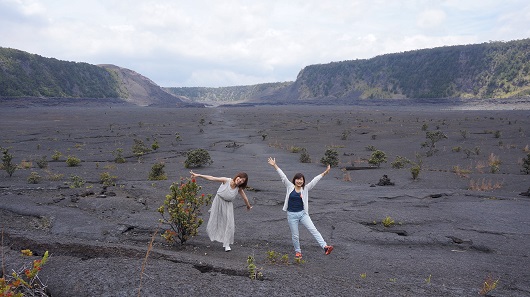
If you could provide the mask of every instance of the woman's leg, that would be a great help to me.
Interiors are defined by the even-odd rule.
[[[313,236],[317,241],[319,245],[323,248],[327,246],[327,244],[319,232],[314,225],[309,215],[304,212],[303,213],[303,214],[300,220],[300,221],[307,229]]]
[[[300,213],[304,213],[303,212],[297,213],[299,212],[287,212],[287,216],[288,222],[291,232],[292,238],[292,242],[296,253],[297,252],[301,252],[301,250],[299,240],[299,233],[298,224],[300,219]]]

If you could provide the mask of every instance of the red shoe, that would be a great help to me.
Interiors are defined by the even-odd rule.
[[[298,259],[302,259],[302,253],[300,252],[296,252],[295,254],[295,258]]]
[[[333,246],[325,246],[324,249],[326,255],[328,255],[332,252],[333,248]]]

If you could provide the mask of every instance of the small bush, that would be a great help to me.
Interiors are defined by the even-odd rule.
[[[38,173],[33,171],[34,172],[31,172],[27,179],[27,182],[31,184],[37,184],[41,181],[41,177]]]
[[[20,269],[9,274],[7,273],[0,278],[0,296],[4,297],[13,296],[13,297],[32,296],[40,296],[44,297],[49,296],[46,289],[47,286],[43,284],[38,275],[45,263],[47,263],[49,256],[48,250],[46,251],[41,259],[34,260],[30,267],[24,266]],[[33,256],[33,252],[29,250],[22,250],[22,256]]]
[[[48,167],[48,163],[47,156],[43,156],[39,159],[38,159],[35,161],[37,165],[40,169],[44,169]]]
[[[384,227],[389,227],[395,224],[395,222],[390,216],[386,216],[388,217],[384,217],[386,218],[382,220],[382,223]]]
[[[339,162],[338,157],[338,153],[336,150],[332,149],[327,149],[325,152],[325,156],[321,158],[320,162],[325,165],[330,165],[331,167],[335,167],[337,166]]]
[[[160,147],[157,141],[155,140],[153,144],[151,146],[152,150],[156,150]]]
[[[300,155],[299,161],[302,163],[311,163],[312,160],[311,159],[309,154],[306,149],[303,149]]]
[[[304,150],[304,148],[303,147],[291,146],[290,148],[290,152],[293,153],[298,153]]]
[[[198,149],[192,150],[187,152],[187,158],[184,163],[186,169],[187,168],[191,168],[200,167],[204,165],[209,165],[213,163],[213,162],[208,151],[200,148]]]
[[[12,163],[13,155],[9,153],[9,149],[5,148],[0,148],[2,151],[2,168],[8,173],[9,177],[12,177],[13,174],[17,168],[17,166],[16,165]]]
[[[137,157],[143,156],[143,155],[148,153],[152,150],[146,146],[143,141],[138,139],[134,139],[134,144],[132,148],[133,155]]]
[[[372,164],[378,167],[380,167],[380,164],[384,162],[386,163],[387,162],[387,158],[385,153],[383,151],[377,150],[372,153],[370,158],[368,161],[369,164]]]
[[[75,156],[68,155],[66,162],[69,167],[73,167],[78,166],[81,162],[81,160]]]
[[[490,167],[490,172],[492,173],[496,173],[499,171],[501,162],[498,156],[496,156],[492,153],[491,153],[488,159],[488,163]]]
[[[396,156],[396,159],[392,162],[391,163],[392,168],[399,169],[404,168],[406,165],[411,163],[412,162],[408,159],[404,157],[398,156]]]
[[[80,177],[76,175],[71,175],[70,181],[71,180],[70,184],[70,188],[81,188],[85,183],[85,181]]]
[[[168,178],[167,177],[164,170],[165,164],[161,162],[158,162],[153,165],[149,174],[148,180],[165,180]]]
[[[110,186],[115,185],[115,182],[117,178],[117,176],[113,176],[108,172],[104,172],[100,174],[100,183],[106,186]]]
[[[169,243],[176,243],[178,239],[182,245],[192,237],[198,235],[198,228],[202,225],[203,221],[200,210],[205,206],[210,204],[212,196],[203,194],[199,195],[201,188],[194,179],[182,179],[180,183],[173,183],[170,187],[170,192],[166,197],[163,205],[158,208],[158,212],[162,215],[161,223],[169,225],[169,229],[162,235]]]
[[[62,153],[56,150],[52,156],[52,160],[57,161],[59,160],[62,155]]]
[[[113,153],[113,154],[115,158],[114,160],[116,164],[117,163],[121,164],[126,162],[125,158],[123,156],[123,149],[121,148],[117,148]]]
[[[412,166],[410,170],[411,170],[411,172],[413,180],[416,180],[418,177],[421,170],[421,167],[420,166],[416,164],[417,165]]]

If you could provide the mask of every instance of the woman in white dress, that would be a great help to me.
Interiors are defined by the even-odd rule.
[[[231,250],[230,246],[234,241],[235,224],[234,217],[233,202],[238,194],[242,197],[248,210],[252,208],[244,191],[247,185],[248,179],[248,175],[243,172],[237,173],[234,178],[220,177],[216,177],[209,175],[203,175],[190,171],[192,178],[200,177],[210,181],[222,182],[213,200],[210,210],[210,215],[207,227],[207,233],[211,241],[217,241],[223,243],[224,248],[227,252]]]

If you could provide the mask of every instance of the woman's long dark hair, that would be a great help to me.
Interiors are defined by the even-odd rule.
[[[240,189],[245,189],[247,186],[248,181],[248,177],[247,173],[243,172],[238,172],[233,179],[235,181],[237,177],[244,178],[245,180],[246,181],[237,187]]]
[[[295,180],[298,179],[302,178],[303,180],[302,188],[305,187],[305,178],[303,174],[301,173],[296,173],[293,178],[292,181],[293,184],[295,184]]]

